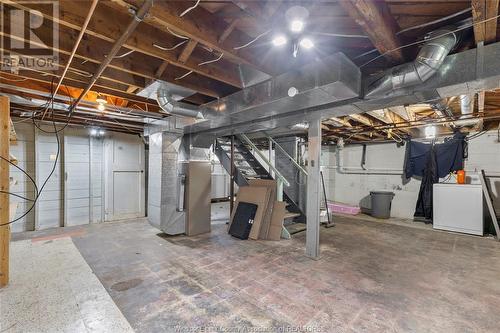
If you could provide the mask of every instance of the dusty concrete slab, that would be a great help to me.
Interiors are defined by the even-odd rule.
[[[494,240],[385,223],[337,217],[335,228],[321,229],[322,259],[314,261],[304,257],[304,234],[297,234],[293,240],[271,241],[243,241],[227,236],[225,224],[214,224],[212,233],[191,238],[183,236],[165,236],[142,220],[88,226],[70,236],[83,256],[136,332],[171,332],[177,329],[215,331],[244,327],[270,331],[286,328],[308,327],[309,331],[338,332],[498,332],[496,316],[500,305],[500,244]],[[44,239],[51,236],[45,232]]]
[[[321,230],[322,259],[315,262],[304,257],[304,235],[299,234],[291,241],[240,241],[227,235],[225,225],[215,225],[212,233],[192,238],[164,236],[144,222],[91,226],[84,235],[74,235],[74,242],[132,325],[138,332],[168,331],[178,327],[198,328],[243,326],[265,328],[294,327],[303,326],[328,332],[402,332],[497,332],[496,317],[500,302],[500,245],[492,240],[381,223],[337,217],[335,228]],[[131,289],[115,287],[133,282]]]
[[[17,241],[12,243],[11,250],[11,276],[10,283],[7,287],[0,289],[0,332],[115,332],[134,332],[129,324],[78,251],[69,237],[47,239],[43,237],[38,239]]]

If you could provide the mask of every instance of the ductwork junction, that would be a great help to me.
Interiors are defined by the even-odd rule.
[[[437,72],[443,63],[446,57],[458,43],[461,36],[461,32],[456,32],[460,26],[456,25],[439,29],[432,32],[427,36],[428,42],[423,45],[416,58],[413,62],[392,68],[385,72],[383,76],[372,84],[365,95],[365,98],[369,99],[382,96],[394,90],[405,88],[417,85],[425,82]]]
[[[176,101],[166,85],[161,83],[157,90],[157,101],[160,107],[165,113],[175,115],[190,117],[198,119],[203,119],[203,115],[200,111],[198,106],[191,105],[189,104]]]

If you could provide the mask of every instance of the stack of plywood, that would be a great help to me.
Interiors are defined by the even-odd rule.
[[[259,179],[251,179],[248,186],[239,187],[235,208],[231,217],[231,224],[239,202],[245,202],[257,205],[257,209],[254,220],[250,233],[249,238],[255,240],[259,239],[276,240],[280,239],[283,222],[286,211],[284,202],[275,201],[276,199],[277,184],[275,180]]]

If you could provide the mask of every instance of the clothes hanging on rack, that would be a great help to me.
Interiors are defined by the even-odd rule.
[[[432,222],[433,200],[433,184],[438,183],[440,178],[443,178],[451,172],[457,171],[463,169],[463,163],[467,148],[466,136],[461,133],[456,133],[453,137],[446,139],[443,143],[439,144],[432,143],[428,144],[418,142],[408,141],[406,147],[405,165],[404,169],[406,178],[415,177],[422,177],[422,179],[416,206],[414,217],[418,219],[422,218],[428,223]]]
[[[425,222],[428,223],[432,222],[433,208],[433,184],[438,183],[439,180],[436,154],[437,148],[431,145],[427,160],[425,166],[418,197],[414,214],[414,218],[421,218],[425,219]]]
[[[430,155],[431,148],[434,146],[435,150],[437,169],[437,173],[440,178],[443,178],[451,172],[457,171],[463,169],[463,162],[467,144],[465,140],[465,135],[461,133],[457,133],[453,137],[446,139],[444,143],[438,144],[428,144],[409,140],[406,145],[405,168],[405,176],[408,180],[411,176],[423,177],[425,173],[425,169]]]

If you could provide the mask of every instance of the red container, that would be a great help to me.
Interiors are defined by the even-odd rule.
[[[457,183],[460,184],[465,184],[466,180],[466,174],[464,170],[461,170],[457,171]]]

